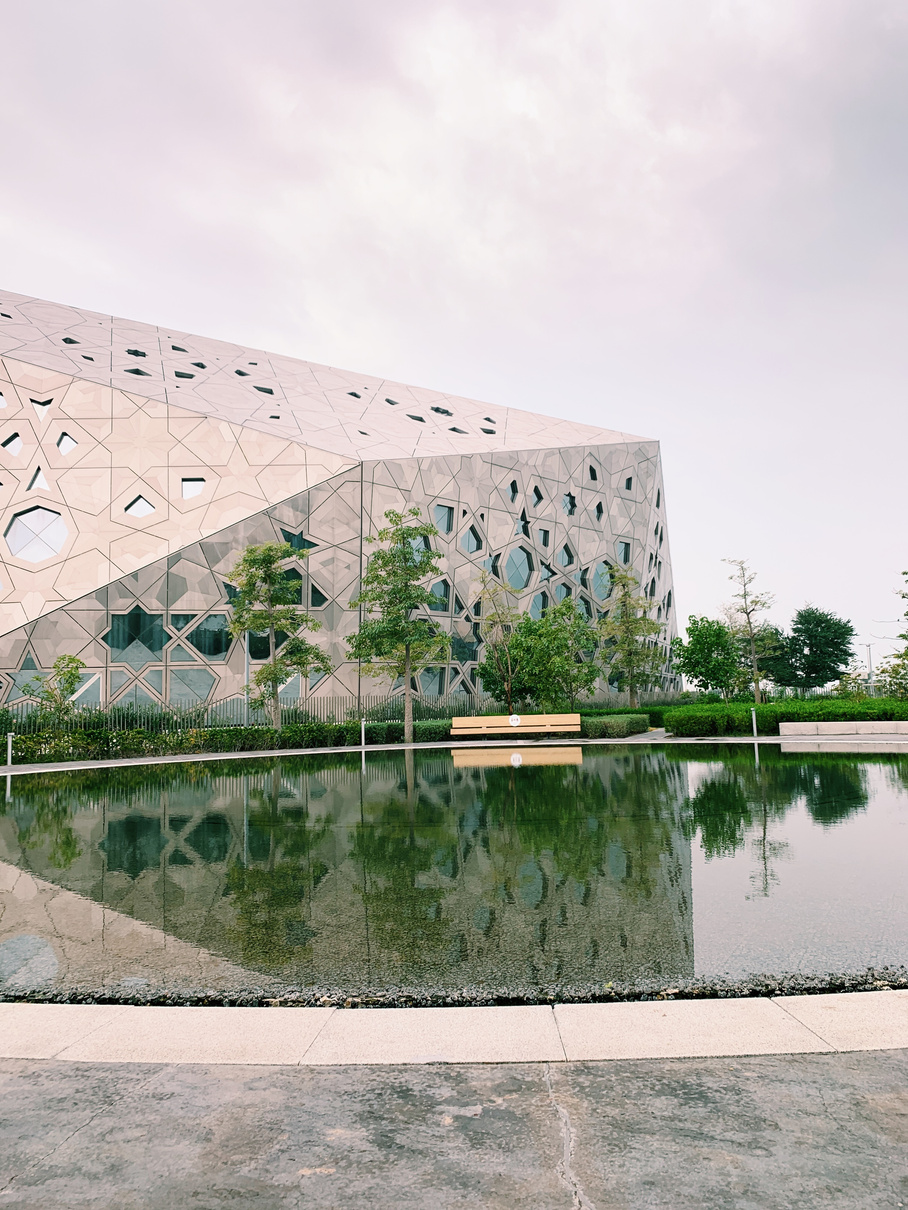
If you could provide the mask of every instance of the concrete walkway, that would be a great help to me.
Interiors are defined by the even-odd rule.
[[[601,1063],[323,1067],[212,1066],[0,1060],[0,1206],[5,1210],[427,1210],[846,1210],[896,1210],[908,1202],[908,1051]]]
[[[908,990],[792,997],[535,1006],[384,1009],[176,1007],[0,1003],[0,1058],[47,1059],[87,1063],[198,1063],[309,1066],[551,1062],[818,1053],[908,1048]]]

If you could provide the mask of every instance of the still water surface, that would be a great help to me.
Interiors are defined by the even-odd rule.
[[[369,755],[362,770],[359,755],[101,770],[14,778],[0,810],[0,988],[104,987],[116,991],[308,987],[351,990],[560,987],[579,990],[604,983],[794,972],[850,971],[908,961],[908,758],[803,754],[762,747],[759,766],[748,746],[536,749],[516,768],[506,750]],[[531,759],[572,763],[529,765]]]

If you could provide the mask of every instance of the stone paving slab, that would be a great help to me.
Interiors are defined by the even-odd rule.
[[[0,1003],[0,1058],[58,1059],[75,1062],[256,1064],[309,1066],[551,1062],[749,1055],[908,1048],[908,991],[785,997],[635,1002],[618,1004],[382,1009],[194,1007]]]
[[[790,1016],[787,1021],[772,1000],[752,998],[609,1004],[563,1004],[555,1006],[554,1012],[568,1060],[605,1060],[821,1052],[835,1048]]]
[[[345,1064],[460,1063],[509,1063],[533,1061],[564,1061],[565,1055],[551,1008],[544,1006],[506,1006],[490,1007],[420,1008],[336,1011],[304,1057],[306,1065]]]
[[[88,1037],[126,1011],[128,1006],[116,1005],[70,1005],[11,1003],[0,1003],[0,1058],[52,1058],[66,1047]]]
[[[126,1006],[121,1013],[86,1036],[58,1051],[56,1057],[73,1061],[153,1063],[232,1063],[276,1065],[298,1064],[335,1011],[330,1008],[304,1008],[283,1012],[270,1008],[164,1007]]]
[[[839,1051],[849,1051],[897,1048],[908,1048],[908,990],[886,990],[856,994],[828,994],[824,995],[779,997],[774,1001],[799,1022],[825,1039]]]

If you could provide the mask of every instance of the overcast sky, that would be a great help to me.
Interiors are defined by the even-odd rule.
[[[153,0],[8,3],[4,4],[0,104],[0,281],[8,289],[510,405],[630,431],[661,439],[678,612],[716,614],[731,592],[722,556],[749,558],[781,624],[806,602],[849,616],[879,659],[903,607],[893,593],[908,562],[905,513],[908,214],[908,9],[902,0],[481,0],[318,0]]]

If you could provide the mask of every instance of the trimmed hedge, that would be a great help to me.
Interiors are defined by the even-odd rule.
[[[624,738],[628,736],[647,732],[650,724],[648,716],[644,714],[625,714],[617,715],[581,716],[581,735],[586,738]]]
[[[231,726],[192,729],[176,732],[151,732],[140,729],[124,731],[82,730],[67,732],[50,731],[16,736],[13,742],[13,761],[18,764],[126,758],[146,756],[246,752],[345,746],[358,747],[361,741],[360,722],[355,720],[339,724],[310,720],[303,723],[288,724],[279,731],[272,728]],[[422,743],[441,742],[450,737],[450,720],[415,720],[413,741]],[[403,722],[366,723],[366,745],[403,742]]]
[[[881,698],[856,701],[828,698],[769,703],[755,707],[740,703],[668,708],[664,713],[665,727],[673,735],[693,737],[752,734],[751,708],[756,710],[758,735],[778,735],[781,722],[823,722],[908,720],[908,702]]]
[[[635,708],[632,712],[629,707],[602,707],[580,706],[582,717],[625,717],[631,714],[635,716],[644,715],[649,718],[649,726],[656,727],[664,726],[664,714],[672,706],[662,705],[648,705]]]

